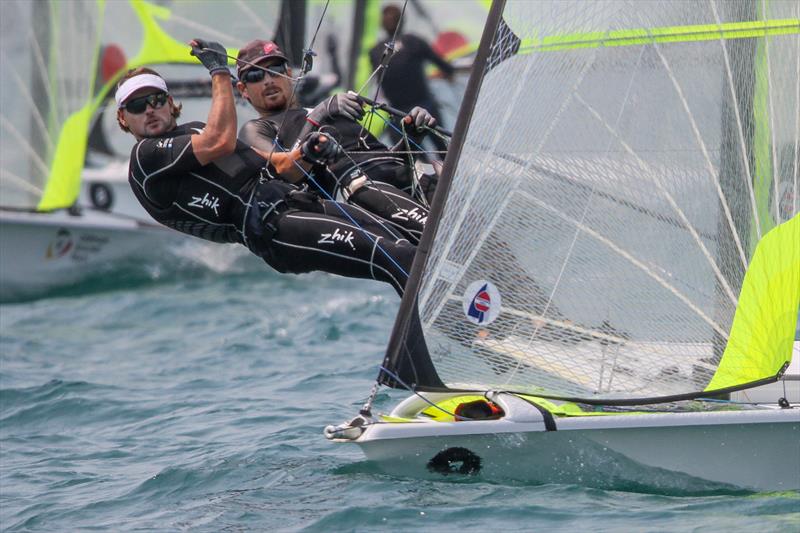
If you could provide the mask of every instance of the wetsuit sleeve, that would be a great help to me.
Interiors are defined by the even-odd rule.
[[[267,153],[272,152],[274,145],[275,131],[269,123],[257,120],[251,120],[242,127],[239,132],[239,139],[250,146]]]
[[[170,196],[177,186],[178,180],[189,172],[203,167],[193,153],[190,133],[173,137],[163,138],[148,138],[141,141],[133,148],[131,159],[131,176],[135,184],[139,186],[144,195],[157,205],[167,204],[171,201]]]
[[[421,55],[433,63],[446,75],[452,75],[454,71],[454,67],[435,52],[429,44],[423,39],[417,37],[413,37],[418,41],[418,45]]]
[[[380,62],[383,51],[385,47],[384,43],[379,43],[370,50],[369,55],[373,69],[377,68],[377,67]]]

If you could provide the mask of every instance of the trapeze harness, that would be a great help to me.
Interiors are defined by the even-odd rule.
[[[301,273],[320,270],[345,276],[387,281],[401,293],[416,248],[372,215],[357,207],[333,202],[321,202],[319,198],[275,177],[274,172],[258,154],[244,143],[238,142],[234,153],[202,166],[192,151],[191,136],[200,133],[205,126],[201,121],[180,125],[161,137],[141,139],[132,149],[129,171],[129,182],[137,199],[153,218],[167,227],[214,242],[241,243],[279,272]]]
[[[328,166],[315,165],[309,174],[313,182],[304,185],[308,191],[334,200],[339,195],[350,204],[359,206],[381,217],[413,242],[418,242],[427,219],[428,209],[411,197],[412,183],[406,161],[400,156],[388,153],[388,148],[354,121],[344,118],[334,118],[320,125],[319,131],[329,135],[338,141],[346,155]],[[240,132],[240,138],[251,145],[264,150],[272,150],[279,129],[281,134],[276,143],[275,149],[289,151],[303,140],[299,138],[307,123],[308,110],[296,107],[276,115],[251,120],[243,126]]]

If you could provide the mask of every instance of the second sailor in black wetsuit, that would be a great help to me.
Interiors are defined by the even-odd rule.
[[[297,107],[290,99],[292,95],[291,71],[285,56],[274,42],[258,40],[247,43],[239,52],[238,89],[259,113],[260,117],[245,124],[239,134],[241,140],[266,153],[277,153],[297,147],[310,131],[317,130],[335,138],[343,149],[345,155],[325,166],[316,164],[310,174],[315,183],[306,185],[310,191],[334,198],[339,194],[351,205],[358,206],[385,219],[415,242],[419,240],[428,216],[428,209],[412,197],[411,169],[404,158],[391,152],[364,128],[356,122],[364,113],[355,96],[341,94],[333,96],[312,110]],[[408,118],[417,127],[434,125],[435,121],[423,108],[413,109]],[[281,173],[284,177],[301,183],[307,177],[297,168],[293,173]]]
[[[267,165],[264,156],[236,139],[236,113],[224,49],[220,44],[194,40],[193,52],[212,74],[212,102],[207,123],[192,122],[178,126],[176,122],[179,111],[168,92],[165,81],[153,70],[142,68],[132,70],[121,79],[116,92],[119,125],[137,138],[131,153],[129,181],[135,195],[146,210],[160,223],[182,232],[212,241],[242,243],[279,272],[299,273],[320,270],[345,276],[386,281],[402,292],[416,248],[376,217],[347,205],[326,202],[275,176],[283,169],[322,162],[339,148],[322,134],[310,137],[299,149],[273,158],[273,165]]]

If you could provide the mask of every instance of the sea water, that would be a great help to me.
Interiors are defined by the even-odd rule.
[[[380,364],[399,301],[392,290],[379,284],[324,275],[280,276],[260,266],[236,272],[174,273],[155,280],[109,278],[90,282],[37,300],[0,305],[0,529],[13,531],[142,530],[174,531],[375,530],[469,531],[502,530],[610,531],[800,531],[800,493],[766,493],[677,487],[665,493],[646,483],[603,490],[574,485],[489,483],[477,478],[419,480],[385,475],[365,460],[356,446],[325,441],[322,428],[353,416],[367,396]],[[385,411],[406,394],[399,391],[380,392],[375,409]]]

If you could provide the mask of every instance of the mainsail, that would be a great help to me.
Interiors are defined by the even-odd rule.
[[[800,299],[800,234],[798,164],[800,149],[800,4],[793,1],[750,1],[647,2],[639,1],[494,2],[427,229],[416,260],[379,381],[394,387],[402,382],[419,390],[507,390],[590,402],[631,403],[670,398],[687,398],[750,386],[777,378],[789,361]]]

